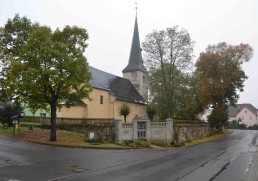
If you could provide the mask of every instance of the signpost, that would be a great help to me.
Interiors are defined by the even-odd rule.
[[[23,117],[19,115],[14,115],[16,116],[12,116],[11,118],[13,126],[13,135],[15,135],[15,131],[17,130],[17,132],[20,132],[20,120],[19,119]]]

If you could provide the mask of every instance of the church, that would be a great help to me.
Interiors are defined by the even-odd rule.
[[[144,67],[141,50],[140,43],[138,27],[137,16],[136,15],[131,48],[128,64],[122,71],[124,77],[120,77],[103,71],[90,66],[88,68],[91,73],[92,77],[90,83],[92,87],[92,91],[90,95],[91,100],[85,99],[75,105],[73,105],[68,108],[64,106],[57,108],[57,118],[98,118],[119,119],[123,120],[123,116],[120,115],[120,108],[123,103],[127,103],[130,107],[130,113],[127,117],[128,122],[132,121],[133,118],[137,116],[142,117],[146,115],[146,108],[148,97],[147,71],[145,67]],[[30,110],[25,106],[24,112],[24,116],[50,117],[50,113],[43,110],[38,110],[33,115]]]
[[[82,102],[68,108],[64,107],[57,109],[57,117],[70,118],[102,118],[123,119],[123,116],[121,116],[119,111],[120,107],[123,103],[127,103],[130,107],[131,113],[126,117],[129,122],[136,116],[142,117],[146,115],[146,107],[148,96],[147,71],[143,64],[143,61],[141,51],[139,35],[137,18],[136,16],[130,54],[128,64],[122,71],[123,73],[123,78],[103,71],[90,66],[89,67],[89,71],[91,72],[92,76],[90,83],[93,89],[90,95],[92,100],[90,101],[87,99],[82,100]]]

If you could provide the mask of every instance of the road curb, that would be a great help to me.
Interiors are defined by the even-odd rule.
[[[246,181],[258,181],[258,147],[256,151],[254,154],[253,159],[248,172],[247,173],[246,179],[243,180]]]

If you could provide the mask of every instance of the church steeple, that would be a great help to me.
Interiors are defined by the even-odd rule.
[[[141,52],[142,50],[140,46],[140,41],[138,27],[137,17],[136,15],[135,21],[133,37],[132,41],[130,54],[128,64],[124,69],[122,72],[124,73],[136,71],[141,71],[145,73],[147,73],[147,71],[143,64],[143,61]]]
[[[129,58],[128,64],[124,69],[122,72],[123,72],[123,77],[130,80],[133,85],[135,88],[143,98],[147,101],[148,99],[148,88],[147,75],[147,71],[143,64],[143,61],[141,51],[139,33],[138,29],[137,14],[137,6],[136,8],[136,15],[134,29],[133,36]]]

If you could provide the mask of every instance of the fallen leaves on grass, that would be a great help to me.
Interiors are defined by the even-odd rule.
[[[18,135],[18,139],[25,141],[41,143],[48,144],[62,145],[79,146],[85,145],[85,135],[82,133],[68,131],[62,130],[57,130],[57,141],[50,141],[50,130],[30,130],[21,133]]]

